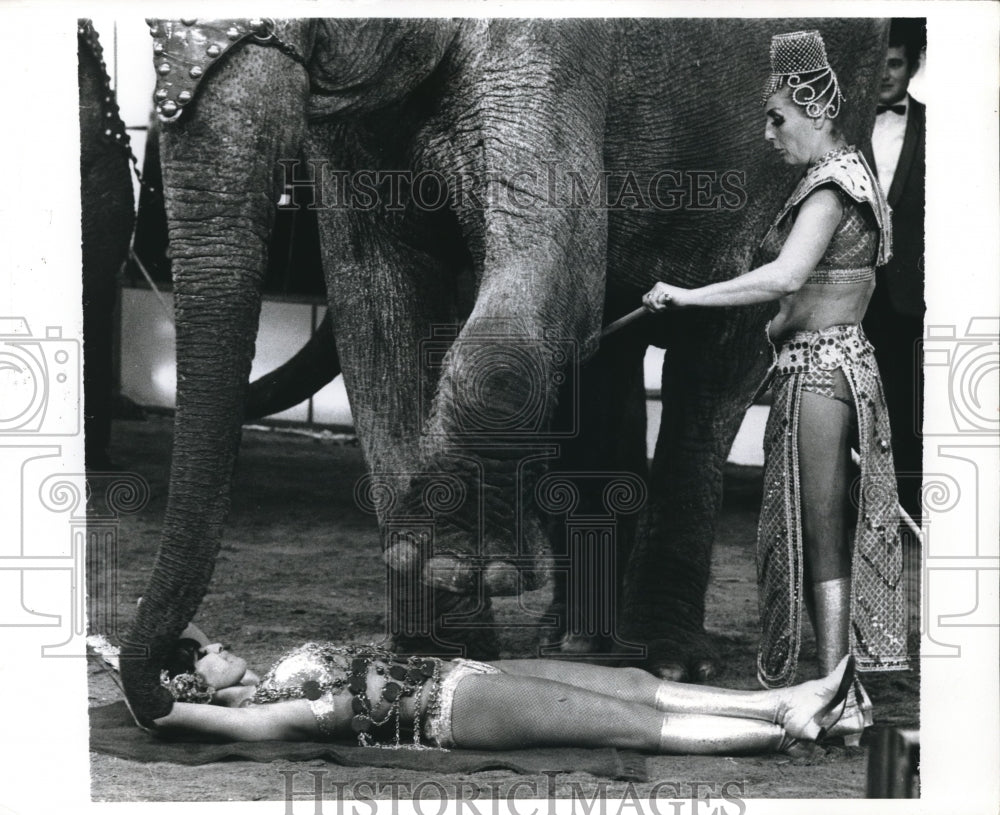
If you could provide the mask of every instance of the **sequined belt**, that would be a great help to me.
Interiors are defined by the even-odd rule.
[[[818,369],[833,369],[839,367],[846,362],[855,362],[874,353],[873,349],[863,332],[860,325],[837,325],[817,331],[798,331],[783,340],[778,349],[775,370],[778,375],[784,375]]]
[[[835,268],[825,269],[819,268],[807,279],[806,284],[830,284],[853,283],[866,283],[875,278],[875,266],[870,266],[856,268]]]

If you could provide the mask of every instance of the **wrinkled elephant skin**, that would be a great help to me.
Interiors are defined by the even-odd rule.
[[[248,390],[244,418],[249,421],[272,415],[296,406],[320,390],[341,372],[330,317],[327,312],[306,345],[285,364],[251,382]],[[154,119],[148,131],[142,167],[143,180],[135,222],[134,249],[144,268],[155,279],[173,279],[167,252],[168,237],[159,151],[159,124]],[[268,248],[270,276],[285,287],[291,277],[295,282],[290,286],[298,294],[309,287],[313,273],[321,269],[315,213],[300,208],[279,213],[276,220],[285,219],[283,224],[278,223],[272,233]]]
[[[134,218],[133,192],[127,134],[120,117],[103,59],[103,52],[97,33],[88,19],[78,22],[78,74],[81,157],[81,232],[84,338],[84,402],[86,462],[88,469],[111,469],[108,454],[114,386],[113,366],[114,312],[118,288],[118,273],[127,256]]]
[[[416,622],[430,582],[435,621],[446,611],[472,622],[488,618],[488,594],[536,585],[550,536],[557,570],[574,540],[565,519],[617,518],[617,550],[602,568],[629,572],[619,619],[600,635],[617,643],[651,643],[645,664],[656,671],[708,676],[713,666],[703,643],[704,601],[723,463],[747,403],[766,365],[765,308],[731,309],[658,319],[598,347],[601,324],[631,309],[655,279],[691,285],[732,277],[749,267],[755,246],[797,176],[768,153],[760,97],[773,32],[820,27],[854,113],[841,114],[849,139],[870,131],[885,35],[881,23],[868,20],[356,20],[279,21],[269,46],[247,40],[212,64],[179,119],[164,127],[162,150],[177,312],[178,400],[170,499],[157,567],[130,636],[132,649],[150,644],[154,658],[135,661],[125,680],[141,716],[166,704],[137,690],[153,685],[155,659],[193,614],[211,575],[225,516],[260,303],[258,288],[269,230],[288,166],[279,160],[305,155],[316,162],[296,169],[295,178],[319,177],[324,208],[318,211],[333,328],[358,433],[371,474],[358,494],[379,518],[390,562],[404,584],[390,625],[399,642],[478,645],[453,625],[428,632]],[[619,480],[638,497],[645,472],[642,354],[650,340],[670,347],[664,374],[663,421],[641,521],[634,502],[611,500]],[[413,188],[393,186],[399,170],[410,172]],[[185,23],[155,23],[183,39]],[[587,195],[603,176],[608,190]],[[562,492],[548,477],[564,473]]]

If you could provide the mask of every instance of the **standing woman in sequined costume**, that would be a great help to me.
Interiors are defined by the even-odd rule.
[[[362,745],[415,746],[500,750],[536,746],[623,747],[663,753],[721,754],[808,751],[841,716],[854,673],[853,660],[845,658],[829,676],[792,687],[762,691],[729,690],[662,681],[638,668],[615,668],[540,659],[504,660],[492,663],[398,656],[376,646],[343,646],[310,642],[283,655],[260,681],[248,675],[246,662],[220,645],[199,639],[181,639],[160,680],[176,699],[169,714],[154,720],[155,732],[171,735],[188,734],[244,741],[273,740],[358,740]]]
[[[763,240],[753,270],[729,280],[691,290],[657,282],[642,301],[653,312],[689,307],[728,307],[776,301],[780,309],[767,328],[774,352],[773,402],[765,432],[764,496],[758,531],[757,556],[762,635],[758,657],[758,678],[766,688],[791,684],[798,666],[803,606],[809,611],[816,635],[820,672],[826,674],[848,653],[854,654],[859,672],[907,668],[903,584],[896,495],[887,412],[873,352],[859,325],[875,286],[875,269],[891,256],[890,211],[871,170],[859,152],[847,143],[836,122],[843,100],[819,31],[775,35],[771,44],[772,74],[764,91],[765,138],[787,163],[807,170]],[[857,680],[844,716],[831,733],[854,745],[873,720],[870,701]],[[852,447],[860,452],[860,489],[852,496]]]

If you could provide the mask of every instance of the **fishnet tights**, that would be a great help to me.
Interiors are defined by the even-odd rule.
[[[553,746],[616,747],[654,751],[658,749],[663,714],[651,707],[610,697],[582,688],[546,679],[501,673],[490,675],[472,675],[463,680],[456,689],[452,711],[452,732],[457,746],[468,749],[509,749],[543,745]]]

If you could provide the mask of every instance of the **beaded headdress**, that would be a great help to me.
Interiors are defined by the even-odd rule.
[[[825,116],[832,119],[838,115],[843,99],[835,73],[828,62],[823,39],[817,30],[786,33],[772,36],[770,51],[771,75],[766,83],[762,99],[763,105],[772,94],[786,85],[790,88],[792,101],[804,109],[810,118]]]

